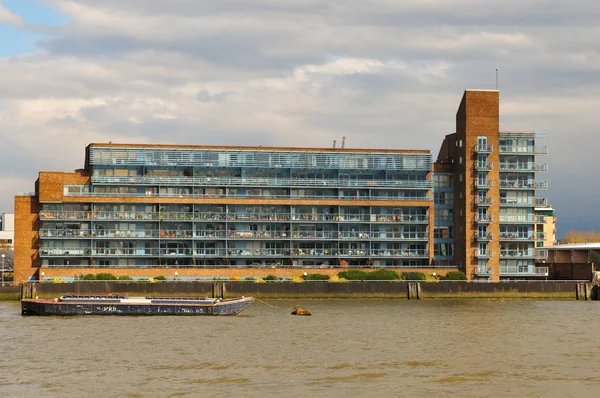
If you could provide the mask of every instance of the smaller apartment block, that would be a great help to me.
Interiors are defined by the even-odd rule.
[[[458,111],[456,133],[446,136],[435,164],[428,150],[253,147],[177,145],[89,144],[83,169],[71,173],[40,172],[33,195],[15,197],[15,278],[19,280],[102,272],[110,272],[136,277],[172,273],[173,268],[193,277],[195,271],[259,268],[279,269],[314,268],[354,267],[359,268],[424,269],[461,268],[471,278],[533,277],[544,272],[535,266],[535,259],[542,255],[534,248],[543,238],[536,228],[535,208],[547,203],[535,193],[547,187],[535,174],[547,168],[536,160],[546,149],[537,144],[542,134],[525,132],[498,132],[498,91],[466,91]]]

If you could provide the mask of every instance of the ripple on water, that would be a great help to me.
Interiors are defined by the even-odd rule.
[[[382,372],[376,373],[357,373],[352,375],[332,377],[333,376],[318,378],[313,378],[314,381],[323,382],[332,382],[353,381],[370,380],[382,378],[388,376],[388,373]]]

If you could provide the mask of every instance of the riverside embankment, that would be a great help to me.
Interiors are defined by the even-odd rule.
[[[308,281],[297,283],[286,281],[271,281],[267,283],[256,283],[249,281],[165,281],[153,283],[102,281],[88,282],[60,283],[34,283],[0,287],[0,298],[17,300],[24,297],[52,298],[71,293],[84,294],[127,294],[131,296],[165,295],[170,296],[220,296],[231,297],[244,295],[264,299],[408,299],[556,299],[561,300],[598,299],[598,288],[587,281],[517,282],[483,283],[445,281],[441,282],[409,281],[360,281],[338,282]]]

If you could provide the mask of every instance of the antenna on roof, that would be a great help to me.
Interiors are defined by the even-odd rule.
[[[336,140],[333,140],[333,148],[336,148]]]
[[[342,149],[345,148],[345,142],[346,138],[345,136],[341,137],[343,138],[341,146]]]
[[[497,68],[495,69],[496,73],[496,90],[500,89],[499,88],[499,82],[498,75],[499,69]]]

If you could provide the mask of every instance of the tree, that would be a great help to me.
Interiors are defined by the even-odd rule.
[[[569,230],[563,237],[560,241],[561,244],[579,243],[596,242],[600,242],[600,232],[590,231],[581,231]]]

